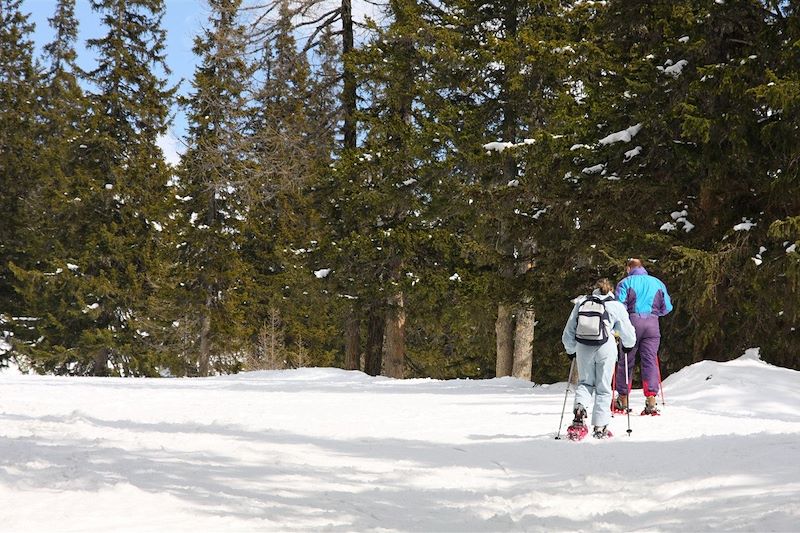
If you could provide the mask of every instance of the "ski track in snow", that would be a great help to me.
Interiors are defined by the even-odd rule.
[[[632,435],[626,436],[627,418],[618,414],[610,425],[616,436],[606,442],[588,438],[579,443],[555,439],[566,383],[540,386],[509,378],[480,381],[392,380],[329,368],[252,373],[203,379],[137,379],[0,376],[0,529],[11,531],[345,531],[797,531],[800,514],[800,417],[796,404],[800,372],[767,365],[750,354],[726,363],[703,361],[666,378],[662,417],[631,416]],[[630,405],[638,410],[644,403],[640,389],[632,392]],[[569,423],[573,396],[570,392],[561,436]]]

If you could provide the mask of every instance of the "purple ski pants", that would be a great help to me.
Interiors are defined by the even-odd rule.
[[[659,373],[657,356],[660,343],[660,332],[658,316],[642,316],[633,314],[629,316],[636,333],[637,341],[633,348],[628,354],[628,377],[625,376],[625,367],[624,354],[620,359],[617,365],[616,384],[616,389],[619,394],[628,395],[629,384],[632,379],[636,357],[638,354],[641,364],[641,372],[644,396],[656,396],[659,391]]]

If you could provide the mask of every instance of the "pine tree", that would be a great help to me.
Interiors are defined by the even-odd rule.
[[[25,207],[32,190],[39,189],[39,180],[42,173],[37,155],[41,149],[36,141],[38,133],[37,119],[38,105],[37,99],[40,72],[33,56],[33,43],[31,39],[33,25],[21,10],[22,0],[0,0],[0,187],[4,193],[0,197],[0,322],[3,326],[0,335],[4,349],[0,350],[0,362],[6,358],[6,346],[10,345],[10,324],[14,316],[24,315],[25,309],[14,295],[12,273],[9,269],[12,264],[25,265],[30,262],[31,252],[24,239]],[[24,321],[17,325],[23,332],[31,321]]]
[[[365,347],[363,352],[365,373],[379,375],[383,366],[386,298],[381,286],[385,278],[382,247],[377,243],[374,231],[375,219],[380,220],[381,208],[377,206],[380,171],[371,148],[357,148],[353,125],[345,117],[344,141],[332,166],[322,177],[318,193],[324,201],[321,206],[324,229],[324,237],[315,259],[332,269],[331,283],[335,285],[335,291],[349,300],[349,309],[342,321],[347,341],[343,347],[345,352],[344,360],[348,368],[360,368],[361,322],[366,321]],[[346,61],[353,65],[360,80],[373,86],[363,88],[369,101],[380,98],[373,87],[385,81],[374,78],[373,72],[361,72],[362,67],[372,65],[372,60],[351,52]],[[366,117],[362,114],[362,125],[366,129]],[[369,29],[374,33],[378,31],[375,26]]]
[[[41,268],[15,271],[21,283],[22,300],[39,320],[35,324],[31,343],[25,347],[37,369],[61,373],[143,375],[156,373],[157,355],[152,339],[162,320],[149,308],[162,268],[157,264],[158,250],[167,213],[167,169],[155,140],[165,131],[172,92],[157,72],[167,72],[164,62],[164,31],[160,26],[164,3],[156,0],[95,0],[91,6],[100,12],[108,34],[88,43],[98,54],[98,68],[81,75],[97,89],[90,97],[80,137],[72,142],[76,154],[64,203],[54,206],[53,217],[61,223],[56,239],[60,244],[53,252],[54,261],[41,264]],[[53,45],[50,52],[64,64],[70,56]],[[66,34],[70,34],[68,8],[60,10]]]
[[[77,55],[75,48],[79,25],[75,15],[75,0],[59,0],[54,15],[48,20],[54,31],[53,40],[44,46],[47,68],[43,76],[42,113],[45,125],[42,135],[43,144],[59,152],[53,156],[52,162],[60,166],[62,173],[68,174],[72,170],[69,165],[74,164],[75,152],[74,142],[81,129],[83,119],[86,113],[84,94],[78,82],[79,69],[76,63]]]
[[[222,354],[235,354],[245,342],[244,316],[249,274],[241,256],[243,228],[248,215],[246,203],[250,166],[245,155],[248,149],[245,131],[246,85],[251,69],[246,60],[244,27],[238,20],[239,0],[210,0],[210,25],[196,38],[193,52],[201,58],[192,82],[194,92],[184,100],[188,108],[189,133],[186,141],[187,149],[178,172],[182,202],[181,230],[178,235],[176,246],[178,250],[170,289],[165,294],[174,305],[175,328],[182,333],[176,337],[189,342],[174,344],[171,348],[179,353],[198,355],[186,362],[190,373],[206,377],[211,370],[231,370],[214,365],[214,361],[223,361]]]
[[[304,41],[302,46],[303,52],[315,52],[322,60],[322,68],[316,73],[335,75],[324,77],[324,84],[316,87],[312,94],[324,94],[318,89],[327,89],[326,94],[335,95],[335,120],[327,122],[328,127],[316,130],[328,132],[333,127],[338,135],[333,150],[338,156],[348,160],[358,157],[357,148],[360,131],[358,102],[359,98],[359,83],[369,83],[366,79],[359,80],[355,58],[358,48],[355,38],[356,22],[353,17],[353,5],[351,0],[344,0],[333,4],[320,0],[289,4],[281,0],[273,0],[254,7],[269,14],[286,5],[284,12],[278,23],[270,22],[256,32],[256,40],[265,43],[265,47],[272,46],[280,34],[286,32],[286,25],[280,27],[280,20],[291,21],[289,27],[299,30],[310,30],[310,35]],[[381,297],[376,300],[368,299],[350,299],[346,311],[340,319],[350,342],[346,343],[344,359],[348,368],[359,367],[361,323],[366,320],[369,330],[366,336],[370,339],[382,339],[378,342],[367,342],[372,353],[366,358],[372,360],[371,368],[380,367],[374,360],[382,352],[383,320],[368,318],[385,312]],[[330,195],[326,195],[331,182],[325,176],[320,183],[314,185],[313,196],[314,211],[325,212]],[[326,264],[337,254],[322,251],[328,247],[323,244],[316,255],[316,259]],[[342,175],[349,170],[349,166],[338,166],[338,178],[346,182],[357,177]],[[324,169],[330,162],[330,151],[319,154],[319,162],[326,162],[319,168]],[[329,233],[321,230],[318,242],[328,242]],[[345,284],[337,284],[336,291],[343,290]],[[318,113],[310,118],[328,115]],[[351,298],[353,294],[347,294],[344,298]]]
[[[47,272],[59,277],[69,260],[64,254],[65,242],[57,236],[63,235],[64,224],[69,224],[74,176],[78,170],[76,163],[77,147],[76,141],[81,130],[84,111],[82,93],[77,83],[74,46],[77,33],[77,22],[74,17],[74,0],[59,1],[50,23],[55,31],[54,39],[44,47],[47,62],[41,78],[38,114],[37,144],[39,153],[35,158],[33,153],[26,154],[32,159],[36,159],[41,167],[41,177],[36,184],[29,187],[21,215],[27,222],[22,235],[28,251],[29,261],[14,265],[14,286],[22,295],[34,290],[32,285],[40,285],[38,272]],[[26,316],[38,316],[49,312],[50,298],[26,309]],[[35,329],[21,328],[20,342],[32,341],[29,336]],[[32,270],[25,270],[26,264]]]
[[[273,38],[265,48],[260,71],[260,84],[255,87],[250,125],[253,147],[254,204],[251,212],[246,255],[256,274],[257,289],[254,299],[256,325],[265,320],[264,310],[278,308],[285,326],[287,344],[292,345],[301,335],[314,349],[312,355],[314,364],[331,364],[334,357],[329,345],[338,342],[330,324],[338,309],[337,302],[331,301],[326,280],[311,273],[325,269],[311,264],[308,259],[318,243],[315,186],[320,169],[329,165],[335,134],[336,112],[332,91],[336,83],[335,66],[326,63],[314,68],[295,40],[289,4],[282,2]],[[318,58],[329,59],[331,36],[323,32]]]
[[[64,221],[53,215],[71,211],[69,196],[75,184],[75,176],[81,172],[76,158],[80,152],[78,139],[83,132],[83,119],[87,113],[83,92],[78,83],[75,46],[78,30],[78,23],[74,15],[74,0],[60,0],[49,22],[54,31],[54,39],[45,46],[45,66],[42,77],[39,114],[40,126],[38,133],[38,142],[41,147],[40,162],[45,170],[39,186],[30,190],[29,199],[26,204],[25,217],[28,221],[25,239],[34,250],[35,263],[53,271],[64,266],[66,258],[63,253],[63,243],[52,237],[61,231]]]
[[[787,145],[783,136],[790,133],[793,100],[785,85],[776,90],[777,73],[787,73],[790,81],[797,57],[790,46],[796,14],[790,4],[747,2],[740,6],[715,6],[701,27],[703,59],[695,76],[690,77],[684,99],[677,108],[683,137],[695,150],[695,157],[689,158],[691,180],[686,180],[694,197],[685,203],[696,227],[676,248],[675,275],[689,274],[699,276],[706,288],[701,297],[689,301],[677,318],[679,327],[689,326],[692,360],[703,358],[727,359],[754,345],[760,345],[765,360],[797,368],[799,364],[794,347],[798,345],[796,329],[800,307],[797,303],[797,286],[784,283],[797,269],[797,259],[786,253],[787,242],[797,241],[800,233],[775,231],[778,227],[792,228],[782,222],[800,212],[800,204],[790,191],[798,187],[798,173],[793,161],[795,149]],[[715,310],[725,307],[736,311],[720,316]],[[741,230],[743,221],[753,223],[748,232]],[[749,328],[736,328],[741,323],[751,324]],[[686,360],[677,356],[675,363],[682,364]],[[706,260],[697,262],[698,252]],[[727,334],[733,328],[736,334]]]
[[[800,252],[800,201],[795,193],[800,187],[800,148],[793,140],[800,125],[800,73],[796,67],[800,58],[795,44],[800,37],[800,29],[795,22],[799,14],[797,6],[780,2],[767,2],[769,29],[774,30],[764,35],[772,38],[776,52],[771,61],[763,83],[752,90],[761,113],[759,134],[765,148],[761,154],[768,163],[761,198],[764,207],[763,226],[768,224],[769,254],[762,254],[760,243],[758,255],[750,256],[750,261],[761,260],[763,267],[757,289],[770,288],[759,293],[762,297],[756,313],[760,313],[759,330],[752,342],[765,343],[766,358],[776,364],[800,369],[798,332],[800,321]]]
[[[408,321],[423,323],[431,317],[417,316],[418,310],[410,305],[418,297],[427,298],[421,285],[417,286],[418,276],[424,277],[426,286],[434,276],[442,276],[443,266],[437,263],[441,246],[437,238],[444,232],[432,209],[441,179],[437,148],[437,126],[424,107],[424,95],[428,87],[424,59],[433,43],[433,34],[423,19],[417,2],[392,2],[389,7],[390,23],[386,28],[372,27],[375,38],[353,57],[368,105],[359,116],[364,133],[363,144],[355,150],[345,152],[328,175],[324,190],[329,199],[325,219],[330,230],[327,257],[335,264],[336,280],[342,292],[359,302],[360,312],[354,310],[347,326],[348,354],[356,349],[360,335],[359,323],[362,316],[367,319],[365,369],[366,373],[403,377],[408,371],[416,373],[422,365],[406,339]]]

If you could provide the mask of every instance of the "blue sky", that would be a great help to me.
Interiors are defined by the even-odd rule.
[[[172,72],[169,77],[171,84],[180,84],[179,93],[184,94],[190,90],[190,83],[196,63],[196,58],[191,50],[193,37],[205,23],[207,16],[207,4],[202,0],[165,0],[166,13],[161,24],[167,32],[166,47],[166,62]],[[80,25],[80,30],[78,46],[79,64],[83,69],[90,69],[94,64],[94,54],[84,48],[87,39],[101,36],[106,31],[100,26],[98,14],[92,11],[89,0],[76,0],[76,16]],[[47,19],[53,16],[57,4],[56,0],[23,0],[22,8],[24,12],[30,13],[30,20],[36,25],[33,37],[40,54],[43,46],[52,39],[53,33]],[[176,109],[171,134],[160,141],[168,161],[174,162],[179,144],[177,140],[185,133],[186,121],[180,110]]]

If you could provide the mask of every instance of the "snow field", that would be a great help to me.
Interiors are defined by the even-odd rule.
[[[137,379],[0,376],[0,529],[11,531],[385,531],[796,531],[800,512],[800,417],[795,407],[800,373],[764,364],[752,350],[729,363],[701,362],[674,374],[665,381],[666,404],[660,417],[631,416],[632,436],[626,436],[627,418],[617,415],[612,422],[613,440],[599,441],[589,438],[579,443],[555,439],[566,383],[540,386],[509,378],[480,381],[392,380],[332,369],[262,372],[203,379]],[[637,412],[644,403],[640,391],[633,391],[630,402]],[[570,392],[562,435],[568,425],[573,396]]]

